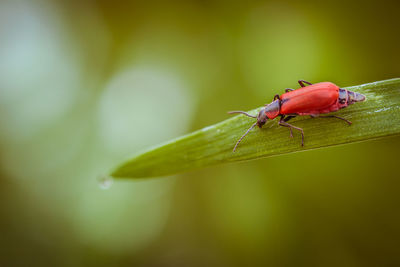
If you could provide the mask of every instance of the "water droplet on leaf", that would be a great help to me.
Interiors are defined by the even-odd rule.
[[[98,179],[98,183],[100,188],[105,190],[110,188],[112,186],[113,182],[113,178],[110,176],[103,176]]]

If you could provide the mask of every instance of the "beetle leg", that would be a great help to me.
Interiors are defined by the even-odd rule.
[[[350,125],[352,124],[352,122],[344,118],[334,115],[330,115],[326,116],[320,116],[320,118],[327,118],[332,117],[342,120],[346,122]]]
[[[286,88],[285,91],[285,93],[292,91],[294,91],[294,89],[288,88]]]
[[[301,87],[305,87],[307,85],[304,85],[304,83],[310,85],[311,85],[313,84],[304,80],[298,80],[298,84],[299,83]]]
[[[273,99],[273,101],[280,99],[280,98],[279,94],[276,94]]]
[[[284,122],[286,122],[295,117],[297,116],[289,116],[281,118],[282,121],[282,118]],[[290,132],[290,137],[293,138],[292,128],[289,128]]]
[[[286,117],[282,120],[286,122],[293,118],[297,117],[293,115],[290,115]]]
[[[280,121],[286,122],[287,121],[294,117],[295,116],[291,116],[285,117],[285,115],[281,115]],[[293,138],[292,128],[289,128],[290,132],[290,137]]]
[[[292,128],[297,130],[301,132],[302,138],[302,144],[300,145],[304,146],[304,134],[303,129],[292,125],[286,122],[285,122],[284,118],[281,118],[281,119],[278,124],[281,126],[288,127],[292,132]]]
[[[290,138],[293,138],[293,135],[292,128],[289,127],[290,133]]]

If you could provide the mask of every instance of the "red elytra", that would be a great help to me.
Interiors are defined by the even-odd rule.
[[[333,112],[346,107],[356,102],[360,102],[365,100],[365,96],[359,93],[340,88],[336,85],[330,82],[324,82],[313,84],[303,80],[299,80],[298,82],[302,88],[295,90],[287,88],[284,94],[280,95],[275,95],[272,103],[265,105],[265,107],[261,109],[257,117],[249,114],[243,111],[232,111],[227,113],[231,114],[238,113],[243,114],[249,117],[256,118],[257,120],[237,142],[233,150],[234,153],[241,140],[257,125],[260,129],[265,124],[268,119],[273,119],[280,116],[280,119],[278,123],[281,126],[288,127],[290,131],[290,137],[293,137],[292,129],[295,129],[301,132],[302,138],[302,146],[304,146],[304,134],[303,129],[292,125],[286,122],[297,116],[302,116],[309,115],[312,117],[317,117],[321,114]],[[344,118],[334,115],[322,116],[322,118],[333,117],[346,121],[350,125],[353,123]]]

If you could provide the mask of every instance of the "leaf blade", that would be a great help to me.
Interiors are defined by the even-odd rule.
[[[111,173],[112,177],[137,178],[163,176],[208,166],[231,162],[248,160],[294,152],[379,138],[392,135],[400,134],[400,78],[392,79],[344,88],[367,95],[366,101],[352,105],[335,113],[352,121],[354,125],[348,126],[345,122],[333,118],[325,119],[320,118],[298,117],[292,120],[291,123],[304,129],[305,139],[305,146],[301,147],[301,135],[294,130],[294,138],[290,138],[288,129],[278,126],[276,121],[270,121],[261,129],[253,129],[242,142],[235,153],[232,152],[233,147],[242,134],[254,123],[254,119],[242,115],[238,115],[216,124],[175,139],[148,150],[133,157],[115,168]],[[258,114],[259,107],[248,112],[253,115]]]

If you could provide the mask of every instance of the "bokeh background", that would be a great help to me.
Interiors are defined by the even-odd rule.
[[[399,150],[400,138],[396,137],[281,156],[243,163],[215,167],[170,177],[141,180],[117,180],[105,191],[97,182],[114,165],[137,151],[228,118],[226,111],[234,109],[248,110],[270,101],[273,95],[288,87],[297,88],[296,80],[329,81],[348,86],[400,76],[400,32],[399,3],[384,1],[225,1],[59,1],[1,0],[0,8],[0,266],[394,266],[400,264]]]

